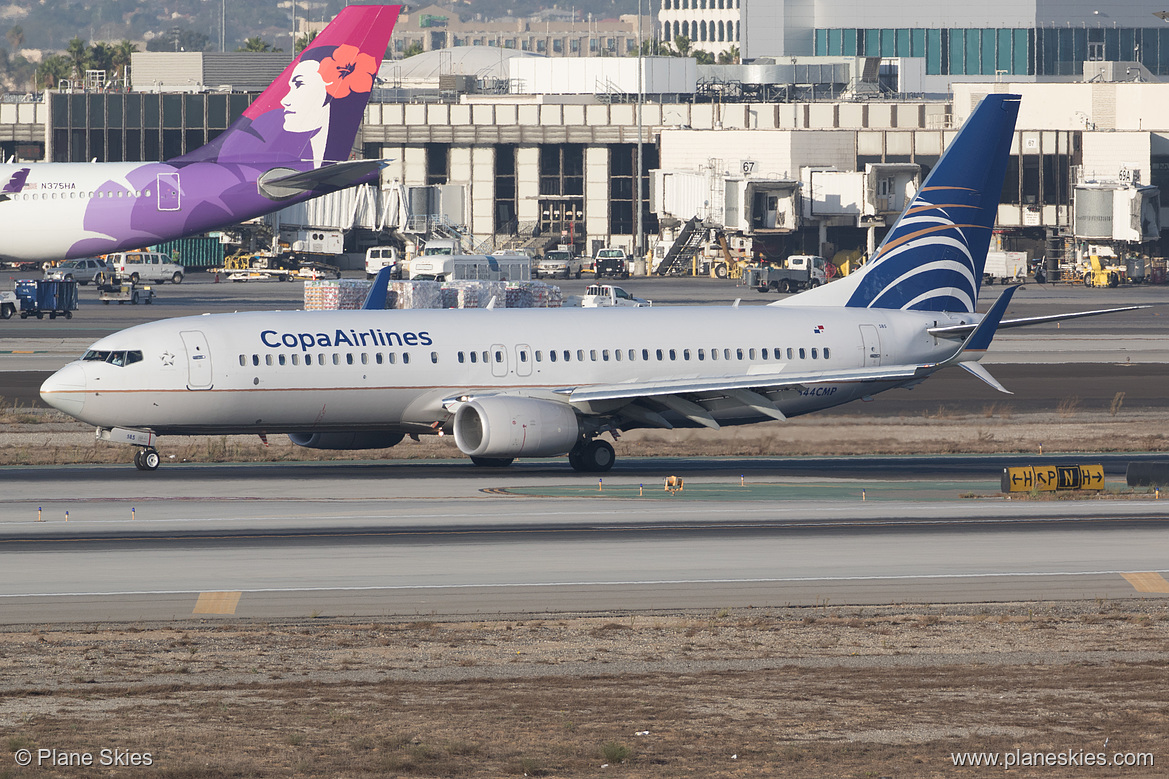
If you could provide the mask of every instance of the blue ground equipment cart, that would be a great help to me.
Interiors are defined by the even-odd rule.
[[[21,319],[35,316],[41,320],[47,312],[51,320],[60,315],[70,319],[78,306],[77,281],[55,280],[17,280],[15,290],[19,303],[20,315]]]

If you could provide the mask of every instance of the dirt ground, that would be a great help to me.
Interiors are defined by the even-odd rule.
[[[988,776],[992,768],[955,768],[954,755],[965,752],[1072,760],[1098,754],[1143,766],[1013,768],[1008,776],[1163,777],[1169,754],[1169,603],[1159,599],[1112,602],[725,610],[717,612],[523,616],[502,619],[360,623],[320,618],[270,624],[227,619],[154,624],[13,628],[0,632],[0,727],[5,735],[0,776],[98,776],[71,766],[16,768],[17,750],[54,749],[102,760],[102,749],[150,755],[150,768],[114,770],[152,776],[365,776],[895,777]]]

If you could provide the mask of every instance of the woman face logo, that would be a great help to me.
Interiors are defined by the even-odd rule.
[[[297,64],[289,80],[289,90],[280,103],[285,110],[284,119],[284,130],[291,132],[310,132],[318,130],[327,124],[329,113],[327,108],[328,86],[320,74],[318,61],[306,60]]]

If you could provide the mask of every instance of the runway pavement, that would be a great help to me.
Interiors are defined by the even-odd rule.
[[[733,488],[740,476],[756,487],[706,500],[699,489],[670,499],[659,492],[633,498],[635,484],[660,485],[662,463],[624,457],[594,496],[595,479],[540,460],[489,473],[459,463],[212,465],[172,464],[147,475],[123,466],[4,468],[0,515],[0,623],[21,623],[243,616],[488,614],[814,604],[859,604],[1167,596],[1169,505],[1149,500],[1009,501],[995,495],[998,471],[1014,459],[1000,458],[931,458],[932,482],[904,482],[918,461],[903,457],[846,462],[849,479],[822,479],[842,463],[806,458],[669,461],[689,482]],[[901,413],[927,405],[1011,402],[1019,411],[1049,409],[1066,396],[1078,396],[1085,410],[1106,406],[1121,391],[1127,408],[1164,409],[1169,346],[1165,344],[1161,307],[1169,300],[1169,287],[1106,290],[1028,285],[1007,316],[1026,316],[1148,302],[1158,308],[1001,334],[984,363],[1016,394],[1007,399],[959,371],[944,372],[910,392],[890,392],[840,413]],[[33,405],[40,380],[101,336],[147,319],[212,311],[299,308],[300,285],[219,285],[197,282],[160,288],[159,306],[103,307],[88,301],[73,320],[0,322],[0,396]],[[775,299],[716,280],[631,280],[625,286],[635,294],[670,303],[757,304]],[[1130,455],[1098,456],[1115,480]],[[983,289],[984,309],[998,290]]]
[[[429,464],[407,473],[371,465],[171,466],[162,481],[126,469],[101,466],[65,469],[18,468],[0,525],[5,575],[0,580],[0,620],[8,624],[53,621],[147,620],[224,615],[272,618],[329,615],[498,614],[789,605],[1166,597],[1168,505],[1150,500],[1028,502],[1002,500],[984,462],[969,469],[977,477],[928,483],[872,477],[862,463],[847,480],[784,475],[782,462],[739,483],[740,460],[687,478],[691,493],[668,497],[645,465],[634,462],[591,494],[597,481],[543,465],[486,474],[456,463]],[[703,487],[723,490],[718,500],[703,500]],[[648,481],[652,489],[636,498],[633,488]],[[866,483],[873,498],[860,499]]]

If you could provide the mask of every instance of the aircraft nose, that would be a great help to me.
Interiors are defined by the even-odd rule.
[[[81,412],[85,402],[86,379],[84,368],[78,361],[65,366],[46,379],[40,389],[41,398],[49,405],[73,416],[78,416]]]

